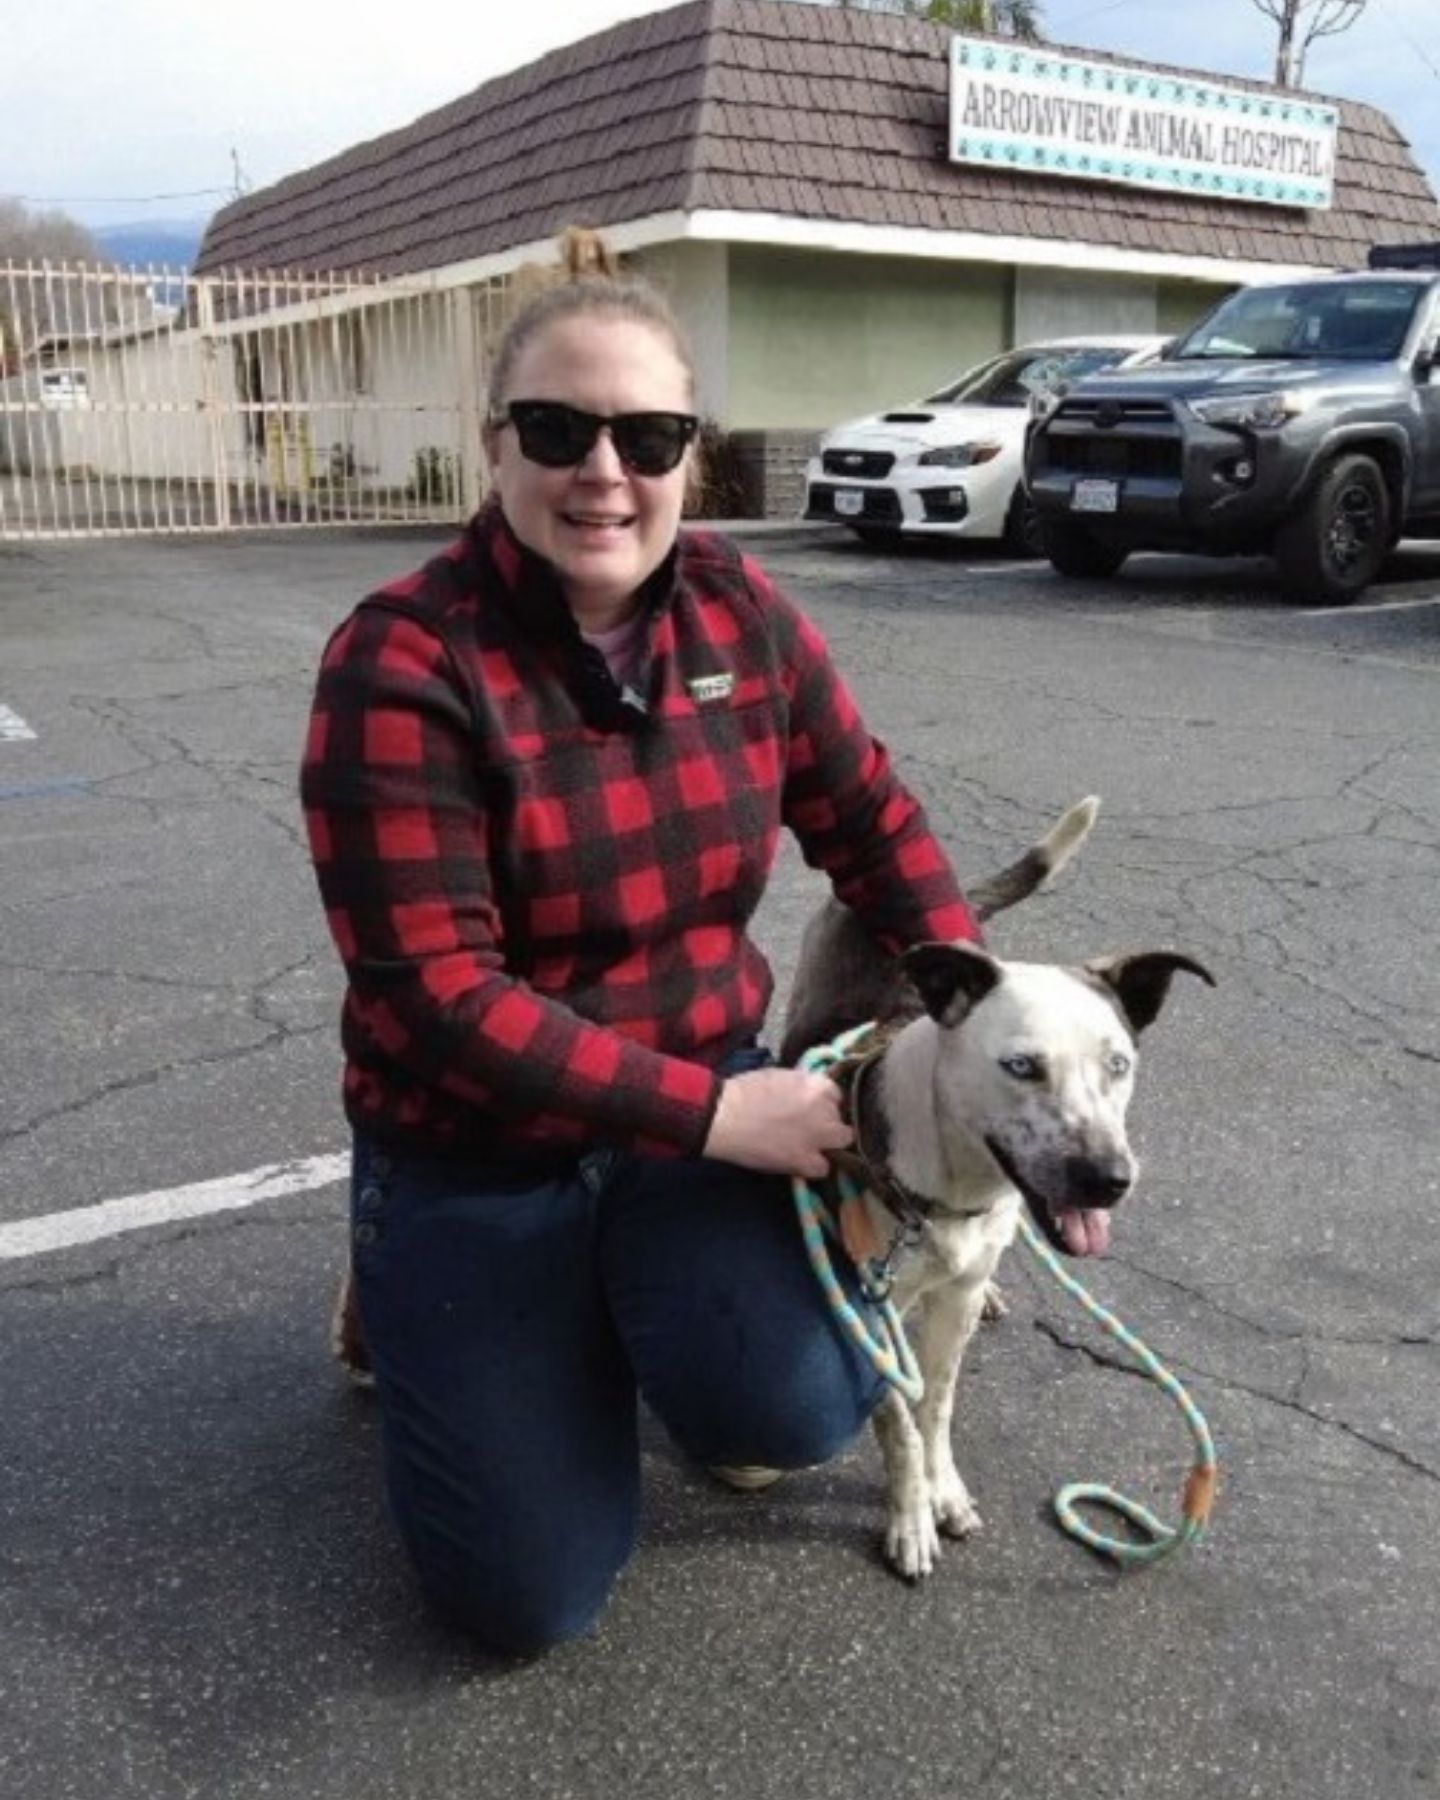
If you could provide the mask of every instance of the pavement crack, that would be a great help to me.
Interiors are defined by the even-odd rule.
[[[1303,1403],[1296,1394],[1281,1395],[1192,1364],[1175,1362],[1174,1367],[1182,1369],[1191,1379],[1206,1381],[1222,1392],[1240,1393],[1345,1436],[1412,1473],[1440,1483],[1440,1471],[1396,1445],[1383,1441],[1345,1420],[1336,1418]],[[1047,1319],[1035,1318],[1032,1326],[1061,1350],[1080,1355],[1099,1368],[1144,1380],[1150,1379],[1144,1369],[1107,1352],[1102,1348],[1072,1338]]]
[[[1182,1295],[1215,1315],[1241,1325],[1261,1337],[1282,1342],[1303,1342],[1307,1336],[1299,1327],[1286,1328],[1267,1325],[1248,1314],[1227,1308],[1203,1290],[1172,1276],[1166,1275],[1112,1252],[1107,1261],[1143,1279]]]
[[[107,980],[205,994],[236,992],[234,984],[206,982],[186,978],[118,968],[97,968],[80,965],[48,965],[0,958],[0,969],[10,973],[29,974],[52,980],[86,979]]]
[[[1299,1326],[1272,1326],[1250,1314],[1225,1306],[1202,1289],[1113,1252],[1107,1258],[1107,1262],[1153,1284],[1181,1295],[1215,1316],[1241,1326],[1258,1337],[1273,1342],[1291,1344],[1306,1350],[1314,1346],[1333,1346],[1384,1350],[1399,1347],[1427,1347],[1436,1345],[1435,1328],[1428,1325],[1418,1330],[1376,1335],[1314,1332]]]
[[[317,1226],[328,1229],[345,1219],[344,1201],[322,1200],[318,1190],[275,1197],[260,1205],[211,1214],[192,1221],[146,1224],[124,1234],[123,1247],[110,1254],[102,1264],[89,1266],[70,1274],[8,1276],[4,1271],[17,1265],[0,1262],[0,1294],[31,1294],[60,1298],[73,1291],[120,1281],[134,1264],[186,1244],[247,1231],[271,1233],[293,1231]],[[84,1254],[84,1248],[68,1247],[32,1252],[37,1257]]]
[[[198,1069],[237,1063],[291,1039],[316,1035],[330,1029],[328,1024],[297,1028],[274,1027],[258,1042],[173,1061],[107,1083],[81,1096],[35,1114],[18,1125],[0,1130],[0,1146],[22,1140],[60,1119],[77,1116],[110,1099],[151,1087],[170,1076]]]
[[[116,1256],[102,1266],[63,1276],[40,1276],[0,1283],[0,1292],[57,1296],[94,1287],[118,1282],[122,1268],[123,1258]]]

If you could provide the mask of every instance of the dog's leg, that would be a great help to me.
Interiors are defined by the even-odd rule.
[[[981,1313],[982,1321],[989,1323],[998,1322],[1009,1316],[1011,1308],[999,1284],[992,1279],[984,1285]]]
[[[916,1353],[924,1383],[924,1394],[916,1410],[916,1422],[922,1443],[930,1503],[936,1525],[947,1536],[964,1539],[980,1528],[982,1520],[955,1465],[951,1441],[954,1398],[963,1353],[983,1313],[991,1283],[981,1282],[948,1284],[928,1295]]]
[[[907,1580],[916,1581],[932,1572],[941,1548],[926,1481],[924,1444],[908,1406],[898,1391],[890,1388],[873,1417],[887,1476],[889,1507],[883,1554],[892,1569]]]

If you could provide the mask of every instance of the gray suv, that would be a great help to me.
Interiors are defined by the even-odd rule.
[[[1111,576],[1134,549],[1274,556],[1284,588],[1292,597],[1346,602],[1367,587],[1400,536],[1440,538],[1440,244],[1373,251],[1370,270],[1249,287],[1232,294],[1151,366],[1090,377],[1035,402],[1027,439],[1026,476],[1045,552],[1059,573],[1078,577]]]

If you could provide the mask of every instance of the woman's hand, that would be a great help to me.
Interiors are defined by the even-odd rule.
[[[854,1136],[841,1116],[839,1088],[825,1075],[793,1069],[765,1068],[728,1077],[723,1084],[720,1100],[702,1154],[762,1172],[821,1179],[828,1170],[826,1151],[847,1148]]]

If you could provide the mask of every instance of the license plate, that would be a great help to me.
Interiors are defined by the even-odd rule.
[[[834,510],[838,516],[851,517],[860,515],[864,511],[865,491],[858,489],[836,489],[834,497]]]
[[[1118,511],[1119,495],[1119,482],[1114,480],[1096,479],[1083,479],[1075,482],[1071,497],[1071,510],[1078,512],[1095,513],[1114,513]]]

